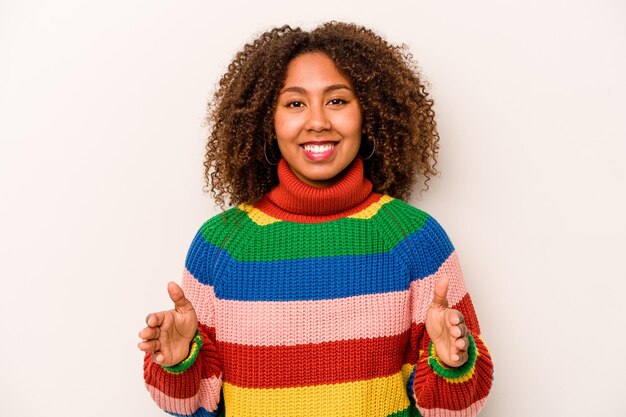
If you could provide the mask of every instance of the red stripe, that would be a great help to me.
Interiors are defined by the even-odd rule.
[[[411,334],[408,347],[405,354],[404,363],[414,365],[417,363],[419,354],[420,345],[420,341],[421,337],[425,330],[424,323],[411,323]]]
[[[442,377],[434,373],[428,364],[427,357],[430,338],[425,329],[424,323],[417,323],[413,322],[411,328],[411,339],[405,357],[405,363],[417,365],[415,372],[413,390],[418,403],[421,408],[431,409],[438,408],[450,410],[464,410],[474,403],[487,396],[491,388],[493,377],[493,366],[490,355],[485,345],[479,337],[475,336],[474,339],[479,353],[472,378],[465,382],[459,383],[449,383]],[[466,294],[457,304],[451,307],[462,312],[467,326],[473,335],[480,335],[480,330],[470,295]],[[422,352],[422,357],[418,358],[420,348]]]
[[[253,205],[254,207],[260,210],[264,213],[272,217],[282,220],[303,223],[319,223],[344,218],[350,215],[355,214],[365,209],[374,203],[380,200],[383,194],[371,193],[363,202],[345,211],[329,215],[301,215],[294,213],[289,213],[272,203],[268,197],[263,198]]]
[[[424,408],[439,408],[451,410],[462,410],[479,400],[487,396],[491,388],[493,377],[493,364],[489,353],[485,345],[477,335],[480,335],[480,329],[470,295],[466,294],[457,304],[450,307],[463,313],[465,322],[475,341],[479,354],[475,367],[475,372],[470,380],[460,383],[449,383],[442,377],[434,373],[427,362],[428,348],[430,338],[423,323],[412,323],[412,331],[417,331],[414,343],[410,348],[407,356],[414,360],[410,363],[415,364],[415,347],[417,343],[423,351],[423,355],[419,362],[415,372],[414,383],[414,392],[420,406]]]
[[[215,328],[210,328],[200,323],[198,325],[203,341],[203,345],[194,363],[189,369],[178,375],[167,372],[158,364],[153,361],[151,353],[146,353],[144,360],[144,378],[146,383],[156,388],[170,397],[179,398],[187,398],[195,396],[199,389],[201,379],[205,379],[221,375],[221,368],[219,356],[215,347]]]
[[[434,373],[425,360],[420,362],[416,370],[414,382],[414,390],[419,406],[427,409],[438,408],[453,410],[462,410],[474,403],[487,396],[491,388],[493,376],[492,372],[493,366],[489,353],[483,342],[479,338],[474,337],[479,354],[475,367],[475,372],[472,378],[466,382],[455,384],[447,382],[444,378]]]
[[[425,331],[424,323],[418,323],[412,322],[411,327],[411,334],[408,348],[404,359],[404,363],[414,365],[417,363],[420,348],[425,352],[427,352],[427,347],[430,339]],[[451,307],[460,311],[464,316],[464,320],[468,328],[472,334],[480,334],[480,330],[477,318],[469,294],[465,294],[459,302]]]
[[[391,375],[400,371],[402,366],[402,359],[408,342],[409,332],[408,330],[399,335],[368,339],[349,340],[290,346],[252,346],[218,342],[224,358],[224,381],[245,388],[278,388],[307,386],[364,380]]]
[[[449,307],[458,310],[464,315],[464,320],[468,328],[472,334],[481,334],[479,324],[473,305],[470,295],[467,292],[463,297],[456,305]]]

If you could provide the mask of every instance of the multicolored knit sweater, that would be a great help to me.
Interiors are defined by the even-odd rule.
[[[372,183],[363,176],[363,161],[357,157],[339,183],[321,190],[300,182],[283,159],[278,166],[279,184],[255,205],[240,205],[210,219],[200,228],[188,252],[182,287],[198,313],[199,329],[188,360],[168,369],[154,363],[147,353],[143,366],[146,385],[156,403],[169,414],[184,416],[220,416],[255,417],[335,416],[358,417],[415,416],[475,416],[481,409],[491,388],[493,375],[489,351],[480,337],[479,325],[464,283],[457,255],[443,228],[430,216],[398,199],[372,192]],[[470,334],[469,360],[460,368],[447,368],[438,359],[423,322],[432,299],[434,284],[442,275],[450,276],[449,305],[463,312]]]

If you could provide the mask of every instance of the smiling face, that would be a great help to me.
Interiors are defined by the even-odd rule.
[[[316,187],[327,187],[337,182],[342,172],[356,157],[361,141],[362,116],[358,100],[349,81],[340,73],[334,63],[327,55],[317,52],[310,52],[296,57],[288,65],[285,81],[279,95],[274,116],[274,127],[280,151],[293,172],[301,181]]]

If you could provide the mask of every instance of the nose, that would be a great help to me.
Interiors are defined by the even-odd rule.
[[[308,116],[306,129],[314,131],[319,132],[330,129],[331,124],[326,111],[324,107],[323,103],[317,103],[315,104],[310,104],[308,111]]]

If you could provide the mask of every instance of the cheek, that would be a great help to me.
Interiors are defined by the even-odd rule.
[[[339,117],[336,122],[336,126],[340,127],[343,130],[344,134],[352,136],[360,135],[362,128],[362,116],[360,111],[358,108],[348,112],[342,113]]]
[[[288,117],[282,114],[277,113],[274,118],[274,129],[277,137],[282,138],[290,138],[298,133],[300,124],[297,118],[292,116]]]

